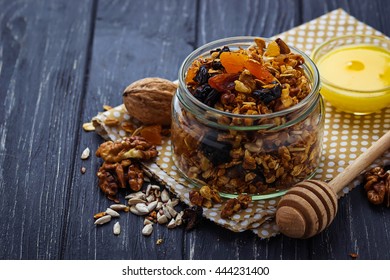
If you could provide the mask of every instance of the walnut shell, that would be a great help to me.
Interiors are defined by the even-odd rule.
[[[124,90],[123,99],[124,104],[129,114],[139,120],[144,124],[149,125],[156,124],[167,125],[171,125],[171,102],[177,88],[177,87],[173,82],[161,78],[153,77],[151,78],[145,78],[137,81],[131,84]]]

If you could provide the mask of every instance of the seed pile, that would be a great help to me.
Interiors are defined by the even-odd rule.
[[[120,212],[130,212],[138,216],[143,216],[144,218],[142,234],[146,236],[152,235],[154,224],[166,225],[167,228],[172,229],[178,226],[182,225],[184,212],[175,210],[175,208],[179,203],[179,199],[171,196],[169,192],[165,189],[162,190],[160,186],[151,184],[149,184],[144,191],[135,192],[125,196],[128,205],[122,204],[113,204],[103,212],[100,212],[94,215],[95,221],[95,225],[102,225],[110,222],[114,218],[120,218]],[[114,235],[119,235],[121,232],[121,227],[118,221],[113,225],[113,231]]]

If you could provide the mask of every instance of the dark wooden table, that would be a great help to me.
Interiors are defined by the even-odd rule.
[[[94,156],[82,163],[79,156],[86,146],[94,152],[103,139],[93,133],[84,133],[82,124],[90,120],[105,104],[120,105],[123,88],[137,79],[149,76],[157,76],[173,80],[177,77],[179,65],[190,52],[202,44],[223,37],[241,35],[271,36],[308,21],[334,9],[341,7],[358,19],[390,36],[390,6],[388,0],[318,0],[314,1],[292,0],[237,1],[229,0],[205,1],[135,0],[131,1],[27,0],[0,0],[0,259],[350,259],[349,253],[357,253],[360,259],[390,259],[390,209],[369,205],[361,188],[354,191],[340,201],[339,213],[330,228],[318,236],[307,240],[295,240],[280,235],[268,240],[261,240],[251,232],[233,233],[208,221],[194,231],[186,232],[181,228],[170,230],[158,225],[150,238],[141,235],[142,219],[130,214],[121,216],[122,234],[117,237],[112,234],[112,226],[96,228],[93,224],[92,214],[105,209],[110,203],[99,190],[95,174],[101,162]],[[158,246],[154,243],[161,237],[165,242]],[[82,166],[87,168],[86,174],[79,173]]]

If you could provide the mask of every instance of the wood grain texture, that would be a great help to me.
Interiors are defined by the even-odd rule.
[[[156,76],[173,80],[177,77],[180,63],[193,49],[192,44],[195,37],[195,1],[142,1],[136,1],[99,1],[95,27],[90,71],[87,94],[84,105],[82,120],[87,121],[96,114],[106,104],[115,106],[122,103],[122,93],[125,87],[137,79]],[[143,225],[143,218],[130,214],[122,215],[119,220],[122,227],[122,234],[117,237],[113,236],[112,231],[113,222],[96,229],[93,223],[93,214],[105,210],[111,203],[99,190],[95,174],[101,161],[94,156],[86,162],[76,159],[74,173],[70,176],[74,179],[72,184],[69,223],[64,254],[65,259],[83,258],[94,259],[182,259],[182,229],[169,230],[164,226],[155,225],[152,236],[146,238],[141,233]],[[86,145],[94,152],[103,140],[95,135],[77,131],[80,136],[79,154]],[[88,172],[83,175],[78,171],[82,165],[86,166]],[[154,244],[159,237],[165,241],[160,246]]]
[[[90,2],[68,1],[0,1],[0,100],[0,180],[0,210],[2,214],[0,221],[0,259],[59,259],[63,238],[62,229],[68,203],[68,190],[73,166],[72,162],[76,152],[75,131],[79,126],[78,115],[84,79],[85,55],[90,25]]]

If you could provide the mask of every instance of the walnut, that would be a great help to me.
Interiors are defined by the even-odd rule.
[[[117,141],[109,141],[102,143],[96,152],[96,156],[101,157],[104,161],[112,163],[116,163],[126,159],[142,159],[147,160],[157,156],[158,153],[155,147],[148,142],[142,137],[135,136],[133,137],[127,137]]]
[[[226,202],[223,206],[221,212],[221,217],[224,218],[229,218],[234,214],[241,210],[242,209],[247,209],[249,205],[249,204],[252,200],[251,196],[242,194],[241,194],[236,198],[230,199],[226,201]]]
[[[199,191],[199,192],[202,197],[215,203],[221,203],[222,201],[222,200],[219,194],[216,190],[210,188],[209,186],[205,185]]]
[[[130,187],[133,191],[139,191],[142,187],[144,180],[144,175],[142,170],[138,164],[134,163],[128,167],[128,180]]]
[[[223,206],[221,212],[221,217],[224,218],[230,218],[234,213],[238,212],[241,208],[240,202],[235,198],[234,199],[230,199],[226,201],[226,202]]]
[[[370,202],[377,205],[384,203],[388,207],[390,207],[390,171],[385,172],[385,170],[381,167],[375,167],[368,171],[364,175],[365,179],[365,183],[364,187],[367,192],[367,197]]]
[[[131,84],[124,90],[123,99],[125,106],[129,114],[145,124],[153,124],[170,125],[171,121],[171,102],[174,94],[177,88],[175,84],[168,80],[157,78],[146,78],[137,81]]]
[[[190,202],[195,205],[197,206],[201,206],[203,205],[203,201],[204,199],[200,194],[198,191],[190,191],[189,195],[190,199]]]
[[[107,196],[110,200],[118,201],[115,197],[119,188],[124,189],[128,187],[134,191],[139,191],[143,185],[144,179],[144,174],[142,169],[139,164],[139,160],[154,158],[158,153],[155,147],[141,137],[135,136],[116,141],[107,141],[100,145],[96,152],[97,156],[102,158],[104,161],[97,174],[99,181],[99,187]]]

